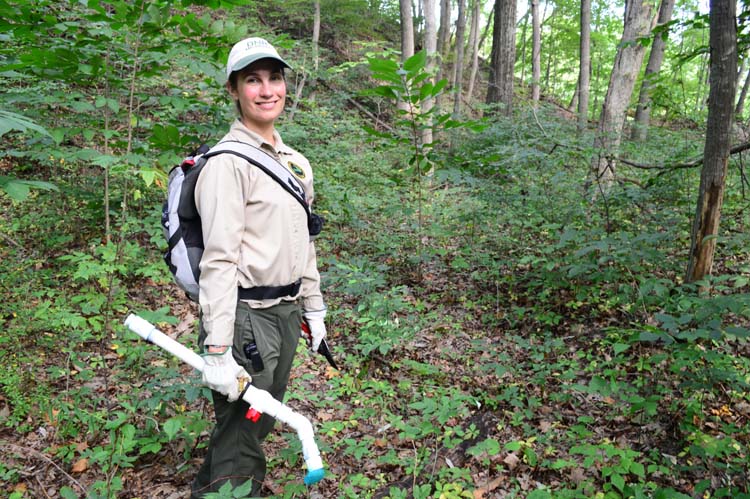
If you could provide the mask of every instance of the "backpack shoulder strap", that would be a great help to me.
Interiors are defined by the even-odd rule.
[[[222,154],[232,154],[246,160],[253,165],[259,168],[278,183],[298,201],[302,205],[306,212],[310,215],[310,210],[306,200],[305,192],[303,187],[297,178],[285,167],[277,160],[270,155],[259,148],[241,141],[230,141],[221,141],[202,156],[205,159]]]

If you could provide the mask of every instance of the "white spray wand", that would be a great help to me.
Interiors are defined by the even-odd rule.
[[[305,484],[310,485],[318,482],[324,478],[323,462],[318,448],[314,438],[314,433],[312,425],[308,419],[272,397],[269,392],[249,385],[241,398],[251,406],[248,412],[248,418],[256,422],[261,414],[265,413],[287,424],[296,430],[302,445],[303,456],[308,470],[304,480]],[[134,314],[129,314],[124,323],[127,327],[144,339],[162,348],[198,370],[202,372],[205,361],[201,356],[161,332],[153,325],[144,319]]]

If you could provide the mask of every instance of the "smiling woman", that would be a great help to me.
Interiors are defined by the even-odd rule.
[[[236,44],[229,56],[227,90],[235,101],[243,124],[273,144],[274,122],[283,112],[286,96],[286,82],[284,76],[284,69],[289,67],[270,44],[261,39],[252,38]]]
[[[279,117],[284,108],[286,95],[286,83],[284,78],[283,69],[279,62],[272,59],[263,59],[240,71],[235,73],[227,85],[228,90],[237,103],[243,125],[254,131],[273,144],[273,133],[275,120]]]
[[[268,392],[278,401],[283,401],[304,319],[311,332],[313,352],[317,350],[326,334],[324,319],[327,312],[320,289],[320,278],[307,210],[313,201],[313,177],[310,165],[304,156],[284,143],[274,124],[285,108],[286,92],[284,69],[289,67],[270,43],[260,38],[248,38],[233,46],[228,59],[226,89],[235,101],[239,117],[218,145],[240,142],[263,151],[291,173],[288,179],[296,184],[307,206],[302,204],[266,173],[242,158],[231,154],[216,154],[207,160],[195,184],[195,206],[200,216],[204,250],[200,263],[199,300],[201,314],[199,344],[204,353],[203,383],[212,390],[216,423],[205,460],[192,485],[193,499],[218,490],[228,480],[234,487],[252,481],[252,497],[261,496],[266,469],[266,460],[261,444],[274,425],[274,419],[266,413],[257,421],[248,421],[245,416],[250,406],[238,395],[238,380],[251,378],[252,385]]]

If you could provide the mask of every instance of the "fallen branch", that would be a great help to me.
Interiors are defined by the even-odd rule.
[[[647,170],[655,170],[670,171],[680,169],[693,168],[703,164],[703,155],[691,161],[684,163],[680,163],[668,165],[656,165],[640,163],[612,155],[605,155],[606,159],[615,161],[635,168]],[[557,142],[555,142],[548,154],[553,153],[557,147],[562,147],[579,151],[586,152],[585,148]],[[740,153],[750,149],[750,142],[735,146],[730,151],[730,155]]]
[[[357,108],[357,109],[375,122],[376,126],[380,126],[389,131],[390,132],[394,132],[394,129],[380,119],[367,109],[361,104],[353,99],[349,97],[345,97],[348,102]],[[333,88],[325,80],[321,79],[317,81],[328,89],[335,93],[341,92]]]
[[[673,170],[697,167],[703,163],[703,156],[700,157],[686,163],[681,163],[670,165],[649,165],[635,162],[622,158],[611,156],[609,158],[635,168],[651,170]],[[750,142],[738,145],[730,149],[730,155],[737,154],[750,149]]]
[[[0,441],[0,448],[5,448],[17,453],[24,455],[25,454],[30,454],[34,457],[42,460],[52,465],[53,466],[73,483],[77,486],[86,494],[87,489],[79,482],[69,474],[62,469],[58,464],[41,452],[34,449]]]

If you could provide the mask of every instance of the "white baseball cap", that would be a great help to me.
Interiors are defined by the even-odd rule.
[[[251,37],[236,43],[232,48],[228,57],[226,73],[228,79],[232,72],[240,70],[260,59],[269,58],[277,60],[286,68],[292,68],[289,64],[281,58],[275,48],[269,42],[262,38],[256,37]]]

